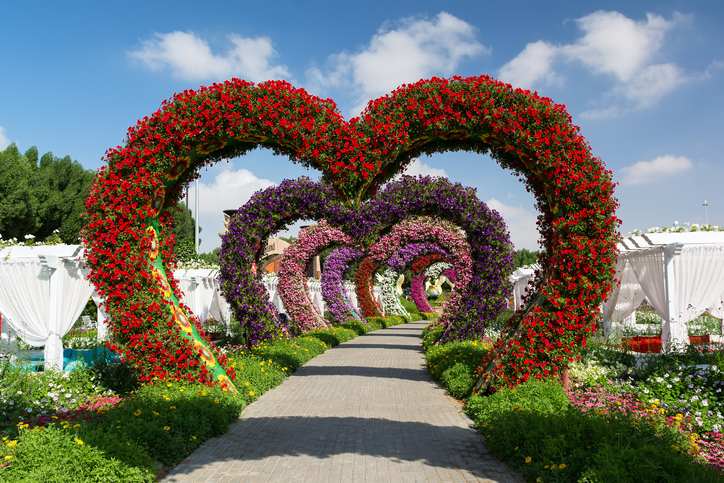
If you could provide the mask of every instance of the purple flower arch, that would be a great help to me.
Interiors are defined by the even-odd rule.
[[[365,251],[352,247],[347,246],[337,248],[330,253],[326,258],[321,277],[322,293],[327,308],[337,323],[343,323],[351,319],[366,321],[345,295],[345,286],[344,275],[349,271],[351,263],[363,257]]]
[[[330,223],[340,227],[355,238],[367,243],[376,239],[375,234],[383,233],[410,216],[431,216],[446,220],[463,230],[471,249],[472,267],[472,278],[469,283],[460,279],[462,272],[456,268],[458,282],[461,286],[461,304],[465,306],[465,311],[457,312],[456,321],[447,328],[441,340],[446,341],[478,339],[482,338],[486,322],[491,321],[505,308],[508,281],[507,277],[512,269],[513,249],[506,226],[501,216],[478,199],[473,188],[468,188],[444,178],[402,176],[399,180],[390,182],[372,199],[362,204],[355,217],[350,217],[351,209],[341,205],[330,206],[326,218]]]

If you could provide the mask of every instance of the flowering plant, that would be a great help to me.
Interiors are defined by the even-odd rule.
[[[340,230],[332,227],[322,220],[318,225],[314,225],[300,231],[298,236],[290,246],[286,248],[282,257],[278,274],[279,278],[278,290],[287,311],[292,320],[293,326],[300,332],[318,329],[325,329],[329,327],[310,298],[305,277],[306,266],[321,251],[331,246],[338,245],[354,245],[354,241]]]
[[[343,323],[350,319],[362,320],[366,323],[357,310],[345,295],[345,287],[344,275],[349,270],[351,262],[357,260],[362,257],[364,252],[360,249],[352,247],[346,246],[337,248],[330,253],[325,260],[324,268],[321,275],[322,294],[327,308],[336,322]]]
[[[238,79],[183,92],[162,103],[161,108],[129,130],[125,144],[107,151],[108,166],[100,170],[87,201],[88,223],[83,233],[93,284],[105,298],[118,351],[138,366],[144,380],[152,373],[168,377],[230,385],[222,360],[206,362],[206,351],[219,355],[193,324],[177,323],[179,311],[186,321],[188,315],[178,303],[177,285],[171,274],[175,261],[168,209],[175,206],[184,185],[198,176],[200,166],[241,155],[261,145],[304,165],[321,170],[331,192],[349,208],[358,206],[419,155],[460,149],[489,154],[503,167],[513,170],[535,196],[540,214],[538,222],[544,252],[539,261],[544,268],[528,311],[512,318],[508,331],[485,364],[486,382],[494,378],[495,387],[559,371],[594,329],[598,305],[611,288],[618,224],[611,172],[592,153],[562,105],[485,76],[464,78],[422,80],[369,103],[361,117],[345,122],[332,101],[319,99],[280,80],[255,85]],[[384,214],[384,202],[376,205],[379,226],[389,227],[411,214],[444,217],[466,230],[476,264],[471,286],[485,295],[470,302],[471,326],[489,318],[505,300],[497,280],[509,269],[507,233],[489,217],[455,204],[455,194],[440,185],[437,199],[428,197],[426,213],[413,195],[414,214],[402,208]],[[254,312],[265,320],[250,331],[252,341],[284,332],[259,293],[231,262],[224,276],[237,313]],[[405,181],[382,196],[389,201],[407,187]],[[471,337],[480,330],[461,329],[446,338]],[[232,285],[236,275],[245,280],[238,292]],[[242,257],[252,258],[256,244],[250,244]],[[255,293],[258,300],[244,300],[243,292]],[[477,243],[482,234],[492,241],[486,245]],[[244,306],[259,301],[258,309]],[[354,237],[354,228],[343,229]]]
[[[381,288],[382,301],[387,315],[399,315],[410,318],[409,313],[400,302],[394,286],[400,275],[399,272],[388,266],[383,269],[382,273],[377,273],[376,277]]]

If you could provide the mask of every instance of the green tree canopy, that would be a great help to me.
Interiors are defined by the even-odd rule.
[[[57,229],[63,242],[70,244],[79,243],[79,233],[85,222],[81,216],[85,211],[85,201],[91,188],[95,175],[94,171],[84,169],[81,164],[67,156],[59,158],[48,152],[42,156],[35,176],[36,182],[35,187],[36,197],[38,201],[37,220],[39,225],[35,234],[37,239],[41,240],[47,238]],[[27,155],[33,150],[37,161],[37,148],[29,148]]]
[[[530,265],[536,263],[540,251],[531,251],[524,248],[516,251],[513,260],[513,271],[523,266]]]
[[[4,151],[0,152],[0,235],[7,240],[15,238],[23,242],[25,235],[33,234],[38,224],[36,214],[38,203],[34,190],[34,166],[26,156],[21,155],[15,143],[11,143]]]

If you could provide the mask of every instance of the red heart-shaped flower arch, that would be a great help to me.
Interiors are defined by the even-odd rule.
[[[179,304],[177,284],[171,274],[175,264],[167,209],[175,206],[183,186],[196,177],[201,166],[243,154],[260,145],[319,171],[349,206],[358,205],[419,155],[454,150],[488,153],[503,167],[513,170],[536,196],[544,252],[539,262],[545,267],[527,309],[511,321],[507,341],[501,343],[487,371],[501,383],[512,383],[558,371],[594,329],[598,305],[611,286],[618,224],[611,174],[591,151],[563,106],[529,92],[483,77],[422,80],[369,103],[361,117],[345,122],[331,100],[322,100],[279,80],[256,85],[238,79],[183,92],[164,102],[159,110],[130,129],[125,145],[106,152],[107,166],[101,169],[87,202],[88,224],[84,234],[92,280],[105,299],[116,348],[149,381],[156,377],[224,385],[233,390],[224,358],[186,317],[187,310]]]

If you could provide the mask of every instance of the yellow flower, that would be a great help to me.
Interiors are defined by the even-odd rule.
[[[7,443],[8,448],[9,447],[14,447],[19,442],[16,440],[12,440]]]
[[[532,460],[533,459],[529,456],[527,457],[526,457],[525,461],[526,463],[530,463]]]
[[[157,416],[161,413],[159,413],[155,411],[153,411],[153,413],[156,417]]]
[[[254,396],[254,392],[252,391],[250,391],[249,394],[250,396]]]
[[[219,404],[219,400],[217,399],[216,399],[213,401],[217,404]]]
[[[541,477],[538,477],[536,480],[537,483],[540,483],[542,481]]]
[[[677,446],[672,444],[671,447],[672,450],[674,451],[678,451],[678,447]]]
[[[555,465],[555,464],[551,466],[551,470],[556,470],[558,468],[557,465]]]
[[[170,429],[170,427],[168,426],[164,426],[164,427],[163,429],[167,431],[171,430]]]
[[[83,445],[84,444],[83,441],[77,438],[75,438],[75,442],[79,445]]]
[[[564,464],[560,464],[559,467],[559,469],[565,469],[566,467],[566,465]]]
[[[604,415],[605,414],[603,410],[599,410],[595,411],[595,415],[596,414],[600,416]]]
[[[176,408],[175,404],[174,406],[170,406],[170,409],[176,409]]]
[[[73,428],[77,428],[81,426],[81,425],[77,423],[78,424],[73,425]]]
[[[136,416],[140,416],[142,412],[140,409],[138,409],[134,411],[134,415]]]
[[[197,439],[196,436],[192,436],[192,439],[195,440]]]
[[[13,459],[12,458],[13,456],[11,455],[6,455],[4,459],[7,460]]]

